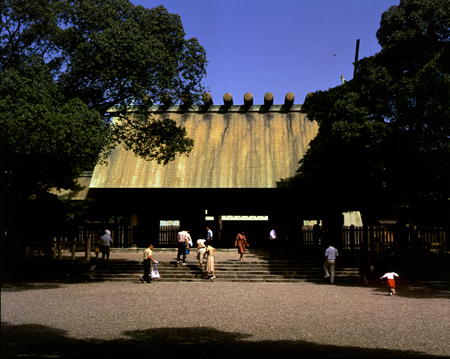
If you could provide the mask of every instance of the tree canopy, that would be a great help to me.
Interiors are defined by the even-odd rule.
[[[382,15],[377,38],[383,50],[373,56],[362,59],[355,64],[357,70],[354,79],[338,87],[309,95],[303,107],[310,119],[318,121],[319,130],[306,155],[300,162],[298,173],[295,177],[280,181],[279,187],[301,192],[306,188],[315,197],[310,202],[318,204],[315,210],[320,211],[325,207],[331,211],[361,210],[369,216],[394,216],[415,222],[446,221],[450,218],[450,2],[444,0],[402,0],[398,6],[393,6]]]
[[[206,53],[195,38],[186,39],[181,20],[177,14],[171,14],[162,6],[150,9],[134,5],[127,0],[4,0],[0,6],[0,136],[2,191],[7,189],[7,193],[28,196],[34,192],[52,187],[70,188],[80,171],[92,168],[113,146],[122,143],[147,160],[155,159],[165,164],[178,154],[187,153],[192,149],[193,141],[187,137],[186,131],[169,119],[160,121],[151,116],[150,104],[161,104],[164,96],[174,102],[196,103],[203,92],[202,80],[206,74]]]
[[[47,190],[52,187],[71,188],[74,180],[82,170],[91,168],[98,160],[109,140],[108,127],[97,111],[90,109],[84,102],[77,98],[66,100],[58,88],[47,66],[38,55],[33,55],[15,68],[8,68],[0,73],[0,94],[1,122],[0,164],[6,179],[5,187],[10,195],[16,198]]]

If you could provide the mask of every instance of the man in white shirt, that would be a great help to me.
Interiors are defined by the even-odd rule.
[[[183,265],[186,265],[186,250],[189,249],[189,241],[193,241],[192,240],[189,234],[189,230],[185,230],[178,233],[178,247],[177,260],[177,264],[180,260],[180,257],[182,254],[183,258]]]
[[[325,274],[325,278],[330,278],[330,282],[334,284],[335,270],[335,265],[338,258],[338,250],[332,246],[331,245],[326,249],[325,254],[325,261],[324,266]]]
[[[98,242],[99,247],[102,254],[102,265],[104,266],[108,266],[109,262],[111,244],[112,246],[113,242],[113,241],[111,237],[111,233],[109,230],[105,230],[103,235],[100,238]]]
[[[269,239],[270,255],[270,259],[273,259],[274,255],[275,252],[279,261],[280,257],[279,240],[276,231],[277,230],[277,226],[275,226],[270,232]]]

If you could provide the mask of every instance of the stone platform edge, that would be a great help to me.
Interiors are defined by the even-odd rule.
[[[146,248],[111,248],[111,252],[116,253],[137,253],[144,252]],[[157,253],[158,252],[177,252],[177,248],[153,248],[153,252]],[[237,254],[237,248],[216,248],[217,253],[218,252],[236,252]],[[257,250],[253,249],[253,250],[246,249],[246,252],[250,253],[252,252],[256,252],[267,251],[263,249]]]

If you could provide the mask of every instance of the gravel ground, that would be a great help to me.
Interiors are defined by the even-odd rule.
[[[123,357],[132,358],[142,355],[159,358],[172,356],[229,358],[364,357],[413,357],[450,356],[450,291],[422,286],[398,288],[396,297],[387,296],[385,287],[362,287],[306,283],[155,283],[150,284],[109,282],[75,284],[45,283],[12,284],[3,286],[1,292],[2,333],[1,338],[2,358],[23,356],[42,357]],[[162,260],[162,254],[155,253],[155,259]]]

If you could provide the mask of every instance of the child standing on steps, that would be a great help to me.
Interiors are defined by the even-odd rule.
[[[393,296],[391,295],[395,294],[395,278],[400,276],[397,273],[393,272],[391,268],[389,268],[389,272],[385,273],[380,279],[387,279],[387,285],[390,290],[389,294],[387,295]]]

